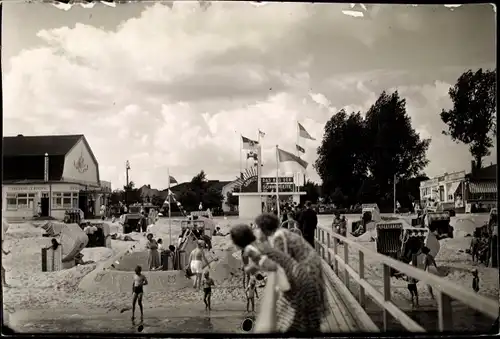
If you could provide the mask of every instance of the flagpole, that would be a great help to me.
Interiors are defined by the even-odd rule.
[[[396,174],[394,174],[393,191],[393,213],[396,214],[396,203],[397,205],[396,200]]]
[[[260,193],[262,192],[261,177],[261,172],[262,168],[261,157],[262,152],[261,151],[261,134],[259,129],[258,131],[258,139],[257,158],[258,156],[257,163],[257,177],[258,183],[257,181],[258,189],[258,193]],[[261,195],[261,199],[262,201],[262,197]]]
[[[279,220],[280,218],[280,210],[279,191],[279,156],[278,145],[276,145],[276,165],[277,163],[276,170],[276,198],[277,212],[277,216]]]
[[[299,151],[297,146],[301,146],[299,145],[300,137],[300,133],[298,125],[298,120],[296,120],[296,148],[295,146],[296,151],[296,155],[300,158],[300,151]],[[298,192],[299,190],[299,173],[295,173],[294,175],[295,177],[294,179],[296,180],[295,191]]]
[[[169,240],[171,246],[172,244],[172,231],[171,212],[171,202],[170,177],[169,168],[167,168],[168,182],[168,211],[169,229]]]
[[[239,178],[241,178],[243,172],[242,167],[242,151],[243,147],[242,136],[240,133],[240,139],[239,137],[240,142],[239,153],[239,163],[240,171]]]

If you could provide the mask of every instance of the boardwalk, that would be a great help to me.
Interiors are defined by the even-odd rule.
[[[479,295],[470,289],[464,288],[444,279],[375,252],[338,234],[332,232],[330,228],[320,226],[317,231],[315,248],[323,259],[323,266],[326,279],[328,300],[330,311],[329,315],[322,324],[322,331],[327,333],[338,332],[373,332],[399,330],[405,330],[411,332],[426,332],[430,326],[432,331],[446,332],[454,329],[453,311],[463,312],[463,306],[473,311],[469,322],[482,321],[482,327],[471,326],[470,330],[499,332],[492,327],[499,314],[499,303],[495,301]],[[422,317],[424,321],[418,322],[398,306],[391,296],[391,268],[420,281],[425,285],[432,286],[437,298],[437,310],[426,310],[437,319],[435,328],[429,325],[428,317]],[[276,295],[273,287],[275,277],[271,274],[265,291],[261,309],[256,321],[255,331],[259,333],[273,332],[275,328],[274,304]],[[384,269],[379,286],[375,286],[373,279],[365,278],[365,258],[379,263]],[[381,319],[376,324],[373,313],[368,314],[367,306],[370,301],[381,309]],[[334,238],[342,241],[343,245],[338,245]],[[463,305],[461,310],[454,300]],[[349,261],[354,256],[356,260]],[[338,253],[342,249],[343,255]]]

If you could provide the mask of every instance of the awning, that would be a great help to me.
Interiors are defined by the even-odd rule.
[[[457,190],[460,185],[460,183],[462,182],[459,181],[451,183],[450,187],[448,191],[448,195],[455,195],[455,194]]]
[[[473,182],[469,183],[469,189],[470,193],[475,194],[480,194],[491,193],[496,194],[497,192],[497,186],[496,182],[488,181],[490,182]]]

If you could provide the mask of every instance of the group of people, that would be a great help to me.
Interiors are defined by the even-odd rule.
[[[291,205],[285,204],[283,208],[283,216],[280,223],[281,228],[287,229],[296,234],[302,235],[309,244],[314,247],[314,238],[318,223],[317,213],[313,208],[311,201],[307,201],[304,206],[300,205]],[[275,210],[275,216],[277,213]]]
[[[162,238],[155,240],[152,233],[147,233],[147,241],[146,247],[149,253],[148,256],[148,264],[149,270],[168,270],[168,258],[171,258],[172,268],[175,270],[179,268],[179,256],[177,251],[174,245],[169,245],[168,248],[164,247]]]
[[[317,225],[317,217],[308,201],[305,209],[299,212],[298,227],[303,236],[286,228],[281,227],[284,223],[279,220],[275,214],[265,213],[257,217],[255,221],[256,226],[254,230],[250,225],[240,224],[233,227],[230,232],[233,243],[241,250],[245,274],[249,275],[248,284],[245,288],[247,295],[247,310],[250,305],[254,308],[256,278],[259,271],[276,271],[278,293],[276,305],[276,330],[280,332],[289,332],[293,331],[306,332],[319,332],[322,320],[327,311],[326,303],[325,286],[322,273],[322,261],[313,246],[314,242],[314,232]]]

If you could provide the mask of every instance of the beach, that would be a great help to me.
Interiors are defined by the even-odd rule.
[[[7,323],[27,330],[31,327],[22,327],[27,323],[42,322],[45,309],[66,310],[62,315],[71,313],[75,318],[89,313],[121,319],[129,319],[130,313],[121,314],[119,310],[131,304],[131,293],[121,293],[99,289],[93,290],[91,285],[84,289],[80,288],[80,284],[91,275],[102,269],[104,263],[112,262],[114,257],[128,250],[135,244],[133,251],[144,251],[146,241],[143,234],[133,233],[129,234],[136,242],[112,240],[112,248],[87,248],[82,251],[85,261],[92,260],[93,264],[82,265],[58,272],[41,272],[41,248],[49,244],[50,238],[42,237],[42,230],[28,223],[10,224],[4,243],[4,249],[12,252],[3,258],[3,262],[9,287],[3,289],[4,312],[8,318]],[[479,216],[477,220],[464,222],[457,218],[451,220],[456,232],[455,238],[441,241],[441,249],[436,259],[437,264],[447,273],[444,278],[466,288],[470,288],[472,277],[469,271],[474,267],[478,269],[481,281],[481,287],[479,294],[498,301],[498,269],[490,268],[472,263],[465,250],[469,246],[470,238],[466,236],[474,225],[483,221]],[[241,278],[240,261],[228,258],[237,251],[231,242],[229,237],[213,236],[213,255],[220,259],[212,263],[210,267],[216,286],[213,291],[212,302],[214,310],[211,316],[216,318],[217,312],[230,312],[231,319],[243,319],[248,315],[245,311],[245,299]],[[161,292],[149,292],[146,287],[144,296],[145,318],[150,314],[158,319],[160,309],[187,308],[199,309],[200,317],[204,317],[203,295],[189,287],[191,281],[184,277],[186,288],[175,291]],[[409,297],[405,281],[392,279],[393,300],[403,309],[411,309]],[[374,286],[382,286],[382,274],[380,265],[365,258],[365,275]],[[150,230],[156,238],[162,238],[165,245],[169,245],[169,229],[168,220],[163,218]],[[215,218],[223,233],[227,233],[233,224],[243,221],[236,217]],[[434,309],[435,304],[430,298],[426,288],[419,288],[422,308]],[[319,215],[319,222],[324,225],[330,225],[333,216]],[[172,227],[172,236],[174,245],[180,232],[178,225]],[[375,242],[360,241],[364,246],[375,250]],[[357,258],[356,253],[350,253],[350,261],[354,268]],[[109,223],[113,233],[119,229],[118,223]],[[222,332],[223,328],[216,326],[212,330]],[[228,324],[226,331],[231,331],[234,326]],[[359,216],[346,216],[352,220]],[[145,272],[146,276],[150,274],[155,272]],[[93,326],[91,320],[87,326]]]

